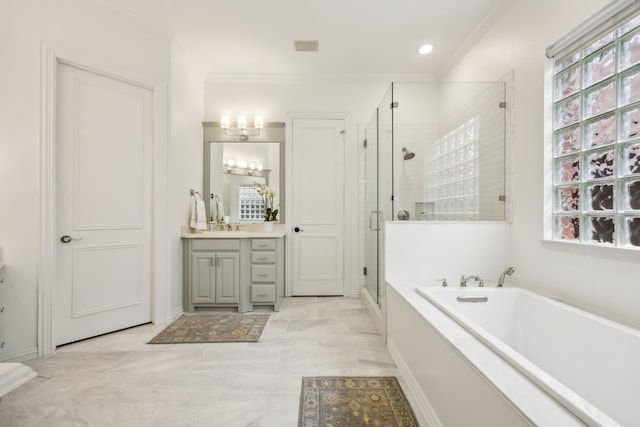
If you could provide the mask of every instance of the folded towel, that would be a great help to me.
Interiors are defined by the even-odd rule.
[[[193,197],[193,201],[192,205],[190,223],[190,227],[197,230],[207,230],[207,217],[204,203],[199,193],[195,193]]]

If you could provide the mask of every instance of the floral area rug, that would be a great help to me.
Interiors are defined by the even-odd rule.
[[[200,343],[245,342],[254,342],[258,341],[269,318],[269,314],[198,314],[194,315],[183,315],[151,340],[148,344]]]
[[[341,426],[358,427],[362,426],[391,427],[419,427],[414,413],[401,388],[396,377],[303,377],[300,403],[299,422],[299,427],[314,427]]]

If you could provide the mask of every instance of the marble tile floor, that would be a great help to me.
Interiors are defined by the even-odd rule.
[[[143,426],[280,427],[297,426],[301,380],[302,376],[343,375],[396,375],[411,402],[412,396],[385,346],[382,336],[376,328],[363,301],[359,299],[335,297],[298,297],[284,299],[280,312],[273,313],[258,343],[173,344],[145,344],[166,326],[145,325],[61,347],[53,355],[24,362],[39,373],[36,378],[2,398],[0,405],[0,426],[20,427],[97,426],[139,427]]]

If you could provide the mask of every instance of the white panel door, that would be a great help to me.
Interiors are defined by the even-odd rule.
[[[61,63],[57,69],[56,230],[60,238],[56,253],[56,277],[53,320],[54,343],[58,345],[145,323],[151,320],[151,199],[152,94],[150,90]]]
[[[344,245],[344,143],[345,121],[340,119],[293,119],[292,140],[293,195],[292,206],[292,222],[294,229],[292,236],[293,277],[292,292],[293,296],[314,295],[344,295],[343,261]]]

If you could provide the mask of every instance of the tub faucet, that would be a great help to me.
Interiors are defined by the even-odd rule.
[[[507,267],[501,274],[498,282],[497,287],[503,287],[505,278],[506,274],[507,275],[511,276],[515,271],[515,267],[509,266],[511,267]]]
[[[462,287],[466,287],[467,285],[467,281],[472,279],[476,280],[479,284],[479,288],[484,286],[484,282],[480,277],[475,275],[466,277],[462,274],[460,281],[460,286]]]

